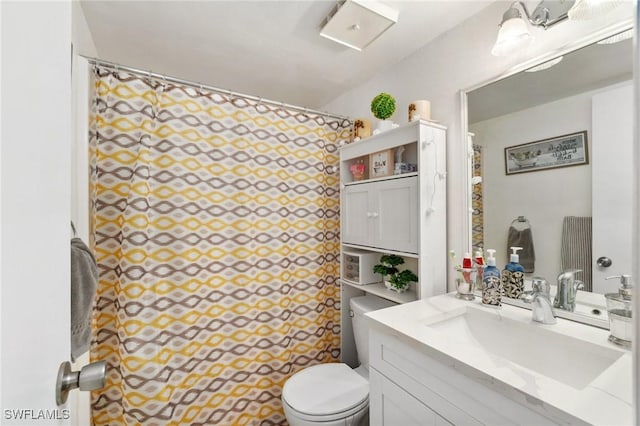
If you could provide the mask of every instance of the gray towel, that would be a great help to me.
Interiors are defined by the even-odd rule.
[[[98,274],[96,262],[94,257],[90,250],[79,237],[71,239],[71,358],[73,362],[81,355],[89,349],[91,333],[91,316],[97,284]]]
[[[576,273],[576,278],[583,281],[586,291],[592,291],[592,217],[582,217],[568,216],[563,218],[563,223],[561,245],[561,270],[578,269],[583,272]]]
[[[525,273],[533,273],[535,268],[535,252],[534,248],[531,228],[527,227],[521,230],[517,229],[513,226],[510,226],[508,232],[507,249],[507,253],[511,253],[510,247],[522,247],[522,249],[519,253],[519,263],[523,266]]]

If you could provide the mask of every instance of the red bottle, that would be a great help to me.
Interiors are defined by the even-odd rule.
[[[465,269],[470,270],[472,267],[472,261],[470,253],[465,253],[463,259],[462,264],[462,268]],[[469,272],[463,272],[465,282],[469,283],[471,279],[471,273]]]

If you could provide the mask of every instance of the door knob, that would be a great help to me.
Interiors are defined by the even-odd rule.
[[[604,268],[609,267],[612,265],[612,260],[609,258],[604,256],[597,259],[597,265]]]
[[[56,401],[57,405],[61,405],[65,403],[67,399],[69,391],[77,388],[81,391],[88,391],[101,389],[105,386],[106,372],[106,361],[99,361],[86,365],[79,371],[72,371],[70,362],[66,361],[61,364],[59,368],[56,384]]]

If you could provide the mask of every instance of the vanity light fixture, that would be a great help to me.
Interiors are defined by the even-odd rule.
[[[569,9],[574,5],[575,1],[551,2],[546,2],[542,0],[531,14],[529,13],[524,3],[520,1],[514,1],[504,14],[500,26],[497,39],[491,53],[495,56],[504,56],[516,51],[527,46],[533,41],[533,37],[530,32],[527,23],[524,19],[520,10],[521,9],[529,24],[535,27],[541,27],[546,29],[554,25],[567,19]]]
[[[522,1],[514,1],[503,15],[496,42],[491,52],[495,56],[504,56],[527,46],[533,41],[533,37],[529,31],[529,25],[546,29],[567,19],[576,20],[586,20],[606,14],[621,4],[624,0],[580,0],[550,1],[542,0],[530,14]],[[521,9],[527,21],[522,17]]]
[[[623,0],[576,0],[574,5],[568,12],[569,19],[574,20],[588,20],[602,15],[607,13],[621,4]]]
[[[378,1],[360,0],[339,0],[335,6],[322,22],[320,32],[321,36],[354,49],[360,51],[370,44],[398,21],[398,11]]]

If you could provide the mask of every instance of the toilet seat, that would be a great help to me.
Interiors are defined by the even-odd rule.
[[[368,407],[369,385],[365,379],[344,363],[332,363],[330,364],[322,364],[307,368],[291,376],[284,385],[282,396],[283,403],[296,412],[296,416],[303,420],[314,422],[326,422],[348,417]]]

